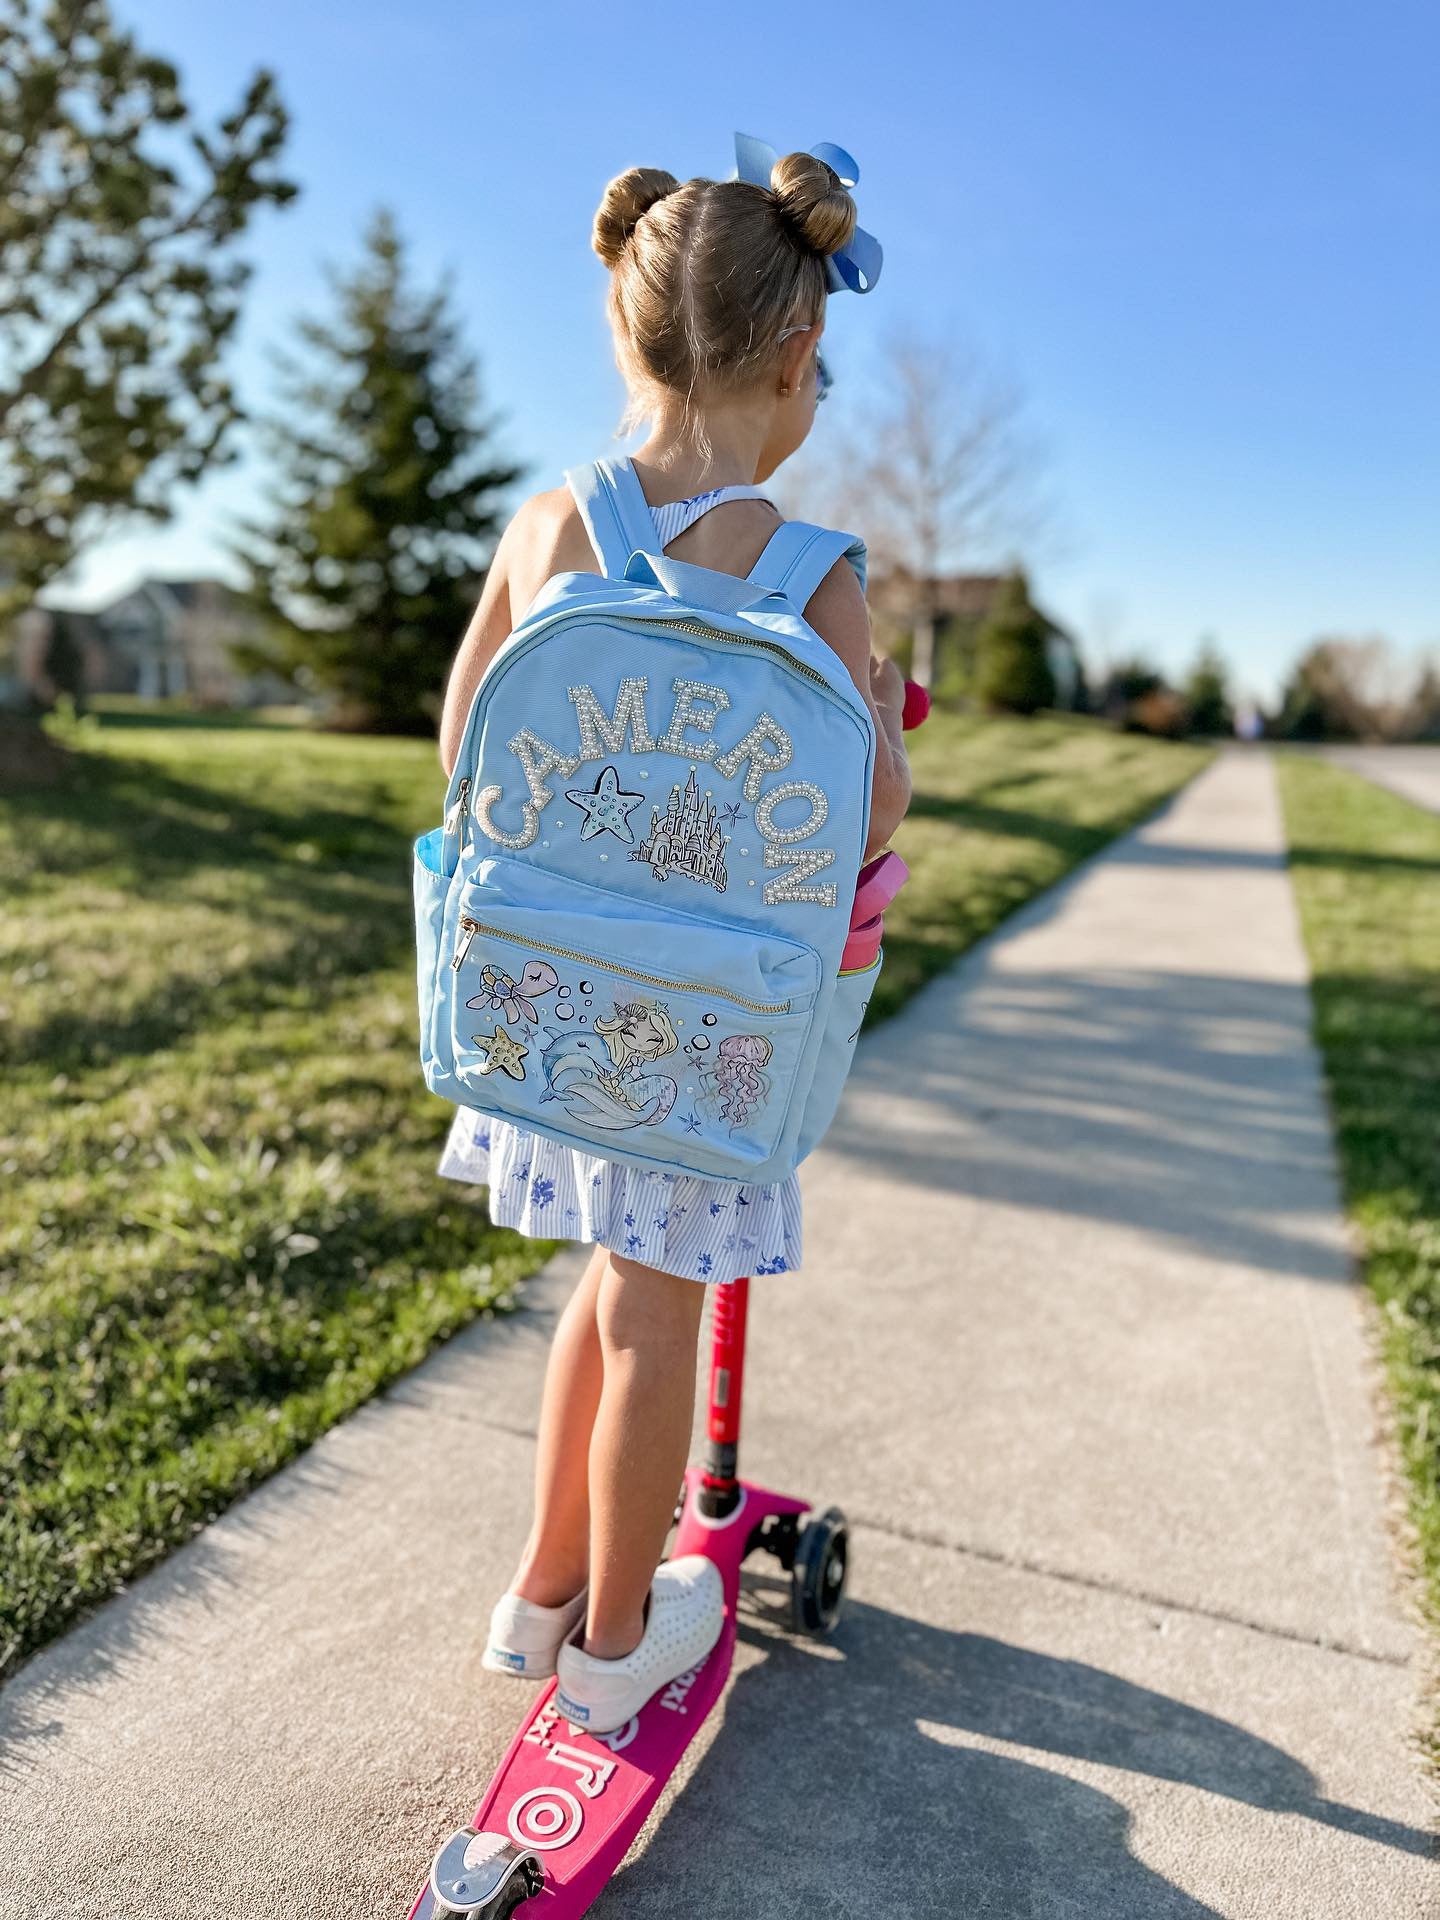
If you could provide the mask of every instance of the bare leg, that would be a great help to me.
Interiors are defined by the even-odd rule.
[[[694,1280],[668,1274],[610,1254],[600,1278],[596,1305],[604,1382],[589,1451],[590,1581],[584,1651],[599,1658],[621,1658],[635,1648],[643,1634],[645,1601],[662,1552],[687,1457],[694,1406],[697,1342],[707,1288]]]
[[[556,1606],[572,1598],[586,1582],[590,1517],[587,1460],[602,1383],[602,1354],[596,1322],[596,1297],[609,1254],[598,1246],[557,1323],[547,1364],[540,1419],[535,1478],[535,1518],[511,1591],[539,1606]]]

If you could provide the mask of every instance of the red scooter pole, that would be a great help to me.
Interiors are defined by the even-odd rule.
[[[707,1446],[701,1480],[700,1507],[707,1517],[718,1518],[733,1509],[738,1489],[738,1454],[746,1329],[750,1279],[744,1276],[713,1290],[712,1341],[707,1410]]]

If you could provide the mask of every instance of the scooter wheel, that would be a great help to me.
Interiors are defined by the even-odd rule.
[[[828,1634],[836,1624],[842,1600],[848,1564],[848,1530],[843,1513],[834,1507],[807,1521],[799,1533],[792,1572],[792,1619],[795,1630],[817,1636]]]

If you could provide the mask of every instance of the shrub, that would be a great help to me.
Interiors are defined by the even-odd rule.
[[[1031,603],[1025,574],[1018,569],[1006,578],[978,635],[975,686],[978,697],[991,711],[1028,715],[1054,704],[1057,690],[1048,654],[1049,628]]]

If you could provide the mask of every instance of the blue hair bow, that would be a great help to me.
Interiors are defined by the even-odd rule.
[[[828,288],[832,293],[848,289],[862,294],[873,289],[879,278],[884,254],[878,239],[857,226],[847,246],[825,258]],[[735,137],[736,163],[735,177],[768,189],[772,171],[779,158],[776,150],[760,139],[736,132]],[[846,151],[835,144],[819,142],[807,151],[830,167],[847,189],[855,187],[859,178],[858,165]]]

